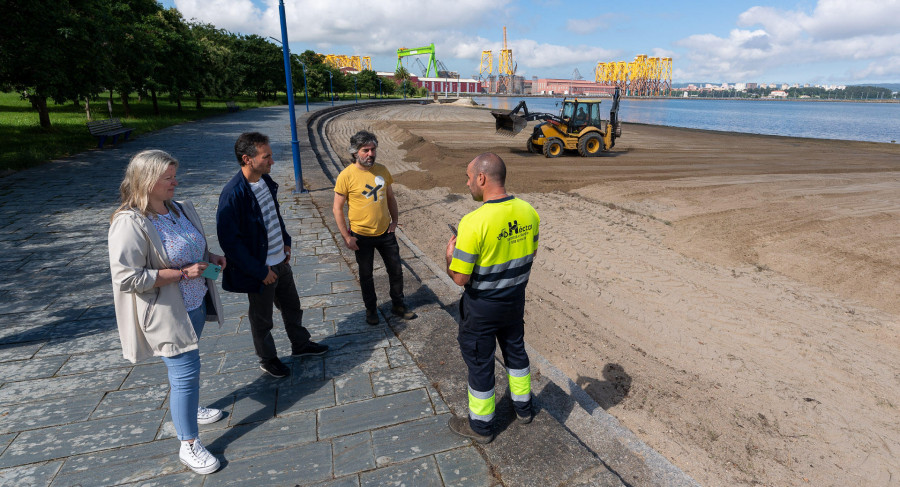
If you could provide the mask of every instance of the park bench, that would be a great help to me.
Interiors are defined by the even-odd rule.
[[[130,134],[134,129],[132,128],[124,127],[118,117],[104,120],[88,121],[87,124],[90,134],[98,138],[98,147],[102,149],[107,137],[112,137],[112,143],[115,144],[119,135],[125,134],[124,140],[127,140]]]
[[[226,103],[226,107],[229,113],[230,112],[236,112],[240,110],[239,106],[233,101],[227,101]]]

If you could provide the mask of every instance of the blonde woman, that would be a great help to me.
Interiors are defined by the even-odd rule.
[[[112,216],[108,240],[117,324],[124,357],[133,362],[159,355],[167,366],[170,389],[169,407],[177,436],[181,443],[179,460],[197,473],[208,474],[216,471],[221,464],[199,441],[198,424],[212,423],[221,419],[223,411],[199,407],[200,362],[198,344],[205,321],[223,321],[221,303],[213,280],[202,276],[210,263],[225,267],[225,258],[209,252],[199,217],[190,201],[173,201],[178,161],[161,150],[147,150],[137,154],[131,159],[120,187],[121,204]]]

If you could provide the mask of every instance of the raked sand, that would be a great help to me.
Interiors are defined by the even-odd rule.
[[[542,216],[540,248],[528,290],[525,339],[637,435],[705,486],[757,485],[896,485],[900,480],[900,162],[900,145],[763,136],[626,124],[613,152],[598,158],[564,157],[553,160],[524,151],[533,122],[514,139],[494,135],[492,118],[487,110],[451,105],[403,105],[355,111],[331,122],[328,135],[334,147],[343,149],[354,131],[368,128],[380,137],[378,160],[393,172],[403,232],[436,262],[442,262],[451,224],[476,207],[465,187],[465,166],[478,152],[495,151],[508,163],[508,191],[531,202]]]

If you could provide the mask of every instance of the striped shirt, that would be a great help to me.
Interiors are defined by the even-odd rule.
[[[268,252],[266,264],[270,266],[278,264],[285,260],[286,256],[284,252],[284,242],[274,201],[270,189],[264,181],[260,180],[254,183],[249,183],[252,189],[261,210],[266,228],[268,237]]]

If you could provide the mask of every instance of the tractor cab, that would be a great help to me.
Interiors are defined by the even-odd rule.
[[[567,100],[563,101],[560,113],[560,118],[564,120],[568,125],[568,134],[577,134],[584,130],[586,127],[591,126],[602,129],[603,120],[601,119],[600,110],[601,100],[586,99],[582,100],[576,99]]]

